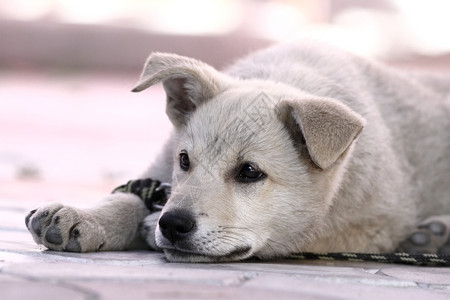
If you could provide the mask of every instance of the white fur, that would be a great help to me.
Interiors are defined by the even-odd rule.
[[[196,244],[190,245],[195,255],[168,249],[166,253],[171,260],[199,261],[238,259],[254,255],[265,258],[303,251],[334,251],[379,252],[392,251],[418,221],[430,215],[450,213],[449,189],[450,161],[448,155],[450,148],[449,109],[444,105],[445,92],[421,83],[421,78],[398,72],[385,66],[319,45],[289,45],[263,50],[240,61],[227,70],[226,89],[217,93],[198,108],[183,115],[184,126],[176,128],[173,155],[175,159],[173,196],[162,213],[182,208],[194,211],[199,229],[194,235],[201,240],[209,231],[217,232],[208,242],[215,247],[207,250],[196,250]],[[342,104],[354,120],[365,127],[354,143],[351,136],[337,156],[326,157],[322,170],[320,164],[295,148],[286,126],[276,115],[277,107],[286,100],[296,103],[307,114],[312,110],[305,105],[310,99],[324,105],[324,112]],[[226,178],[228,171],[236,165],[239,156],[243,152],[245,160],[256,162],[269,175],[266,181],[245,188]],[[319,141],[314,145],[320,148],[337,133],[337,142],[348,128],[341,133],[321,129],[322,120],[312,119],[318,121],[309,128],[314,133],[319,131]],[[188,150],[193,164],[201,166],[187,174],[179,170],[176,157],[181,149]],[[247,116],[250,106],[258,113],[258,97],[262,92],[266,97],[262,105],[268,114],[262,125]],[[227,252],[248,246],[252,249],[238,257],[227,257]],[[168,243],[157,229],[157,242],[164,248],[177,248]],[[294,113],[294,119],[305,135],[301,117]],[[189,190],[193,187],[201,190],[200,194],[192,197]],[[234,228],[231,232],[219,230],[224,227]],[[209,76],[216,76],[214,70]]]
[[[158,215],[151,215],[144,220],[148,243],[155,248],[161,247],[170,261],[224,261],[244,259],[251,256],[266,258],[283,256],[293,252],[312,251],[388,252],[393,250],[421,220],[434,215],[450,214],[450,104],[450,80],[400,72],[380,64],[326,46],[306,43],[278,46],[257,52],[239,61],[222,73],[199,61],[171,54],[154,53],[149,57],[135,91],[141,91],[162,80],[167,94],[167,113],[174,126],[174,133],[153,166],[142,176],[172,182],[172,195],[161,214],[187,212],[194,218],[195,228],[183,240],[171,241],[163,235],[156,221]],[[134,200],[112,195],[113,202],[122,203],[104,208],[106,216],[114,215],[119,226],[143,220],[139,214],[124,215],[118,211],[121,205],[137,205]],[[248,162],[266,174],[262,180],[248,183],[239,182],[239,169]],[[115,235],[117,241],[102,250],[126,249],[125,235],[134,235],[136,229]],[[179,167],[180,152],[188,153],[191,163],[187,172]],[[52,247],[34,234],[36,241]]]

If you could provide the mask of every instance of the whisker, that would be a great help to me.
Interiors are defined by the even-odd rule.
[[[237,236],[225,235],[221,235],[218,239],[222,240],[235,241],[242,243],[243,243],[247,240],[240,236],[235,237]]]

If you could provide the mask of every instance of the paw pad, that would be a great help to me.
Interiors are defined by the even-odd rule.
[[[76,228],[72,230],[71,233],[71,237],[75,238],[79,236],[80,234],[79,230]]]
[[[417,228],[422,229],[426,229],[433,233],[434,234],[439,236],[443,236],[446,234],[447,228],[445,224],[441,222],[437,221],[435,221],[428,224],[422,225],[421,225]]]
[[[59,228],[56,226],[51,226],[47,231],[45,235],[45,239],[50,243],[57,245],[59,245],[63,243],[63,239]]]
[[[431,240],[431,237],[429,233],[425,232],[417,232],[415,233],[414,233],[410,236],[409,241],[411,241],[412,244],[419,246],[425,246],[429,244]]]
[[[405,252],[413,254],[433,253],[446,254],[450,254],[450,236],[449,232],[450,226],[450,216],[436,216],[438,217],[433,217],[421,223],[417,228],[406,240],[399,245],[397,251],[401,252]]]

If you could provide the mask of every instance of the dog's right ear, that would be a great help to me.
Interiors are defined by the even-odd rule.
[[[212,67],[204,63],[194,59],[173,54],[161,53],[154,53],[150,55],[145,64],[140,78],[133,92],[140,92],[157,83],[162,81],[167,97],[166,112],[169,118],[175,127],[180,127],[186,124],[190,114],[200,105],[225,90],[228,85],[229,78]]]
[[[358,114],[336,100],[323,98],[314,98],[310,99],[304,99],[296,101],[284,100],[278,103],[276,107],[276,111],[279,118],[291,131],[305,143],[312,161],[321,169],[327,169],[333,165],[350,146],[356,138],[361,132],[365,124],[365,120]]]

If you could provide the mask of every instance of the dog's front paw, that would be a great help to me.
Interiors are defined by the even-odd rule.
[[[105,233],[103,228],[94,218],[91,214],[86,211],[81,210],[55,203],[55,204],[46,205],[30,212],[25,219],[26,226],[31,233],[36,243],[41,244],[52,250],[60,251],[81,252],[100,251],[105,242]]]
[[[433,216],[420,223],[418,226],[406,240],[400,244],[398,251],[414,254],[433,253],[450,255],[450,215],[443,215],[441,216]]]
[[[160,215],[160,211],[153,213],[149,215],[143,220],[140,231],[141,235],[147,243],[153,250],[158,251],[162,251],[162,249],[157,246],[155,238],[155,233]]]

